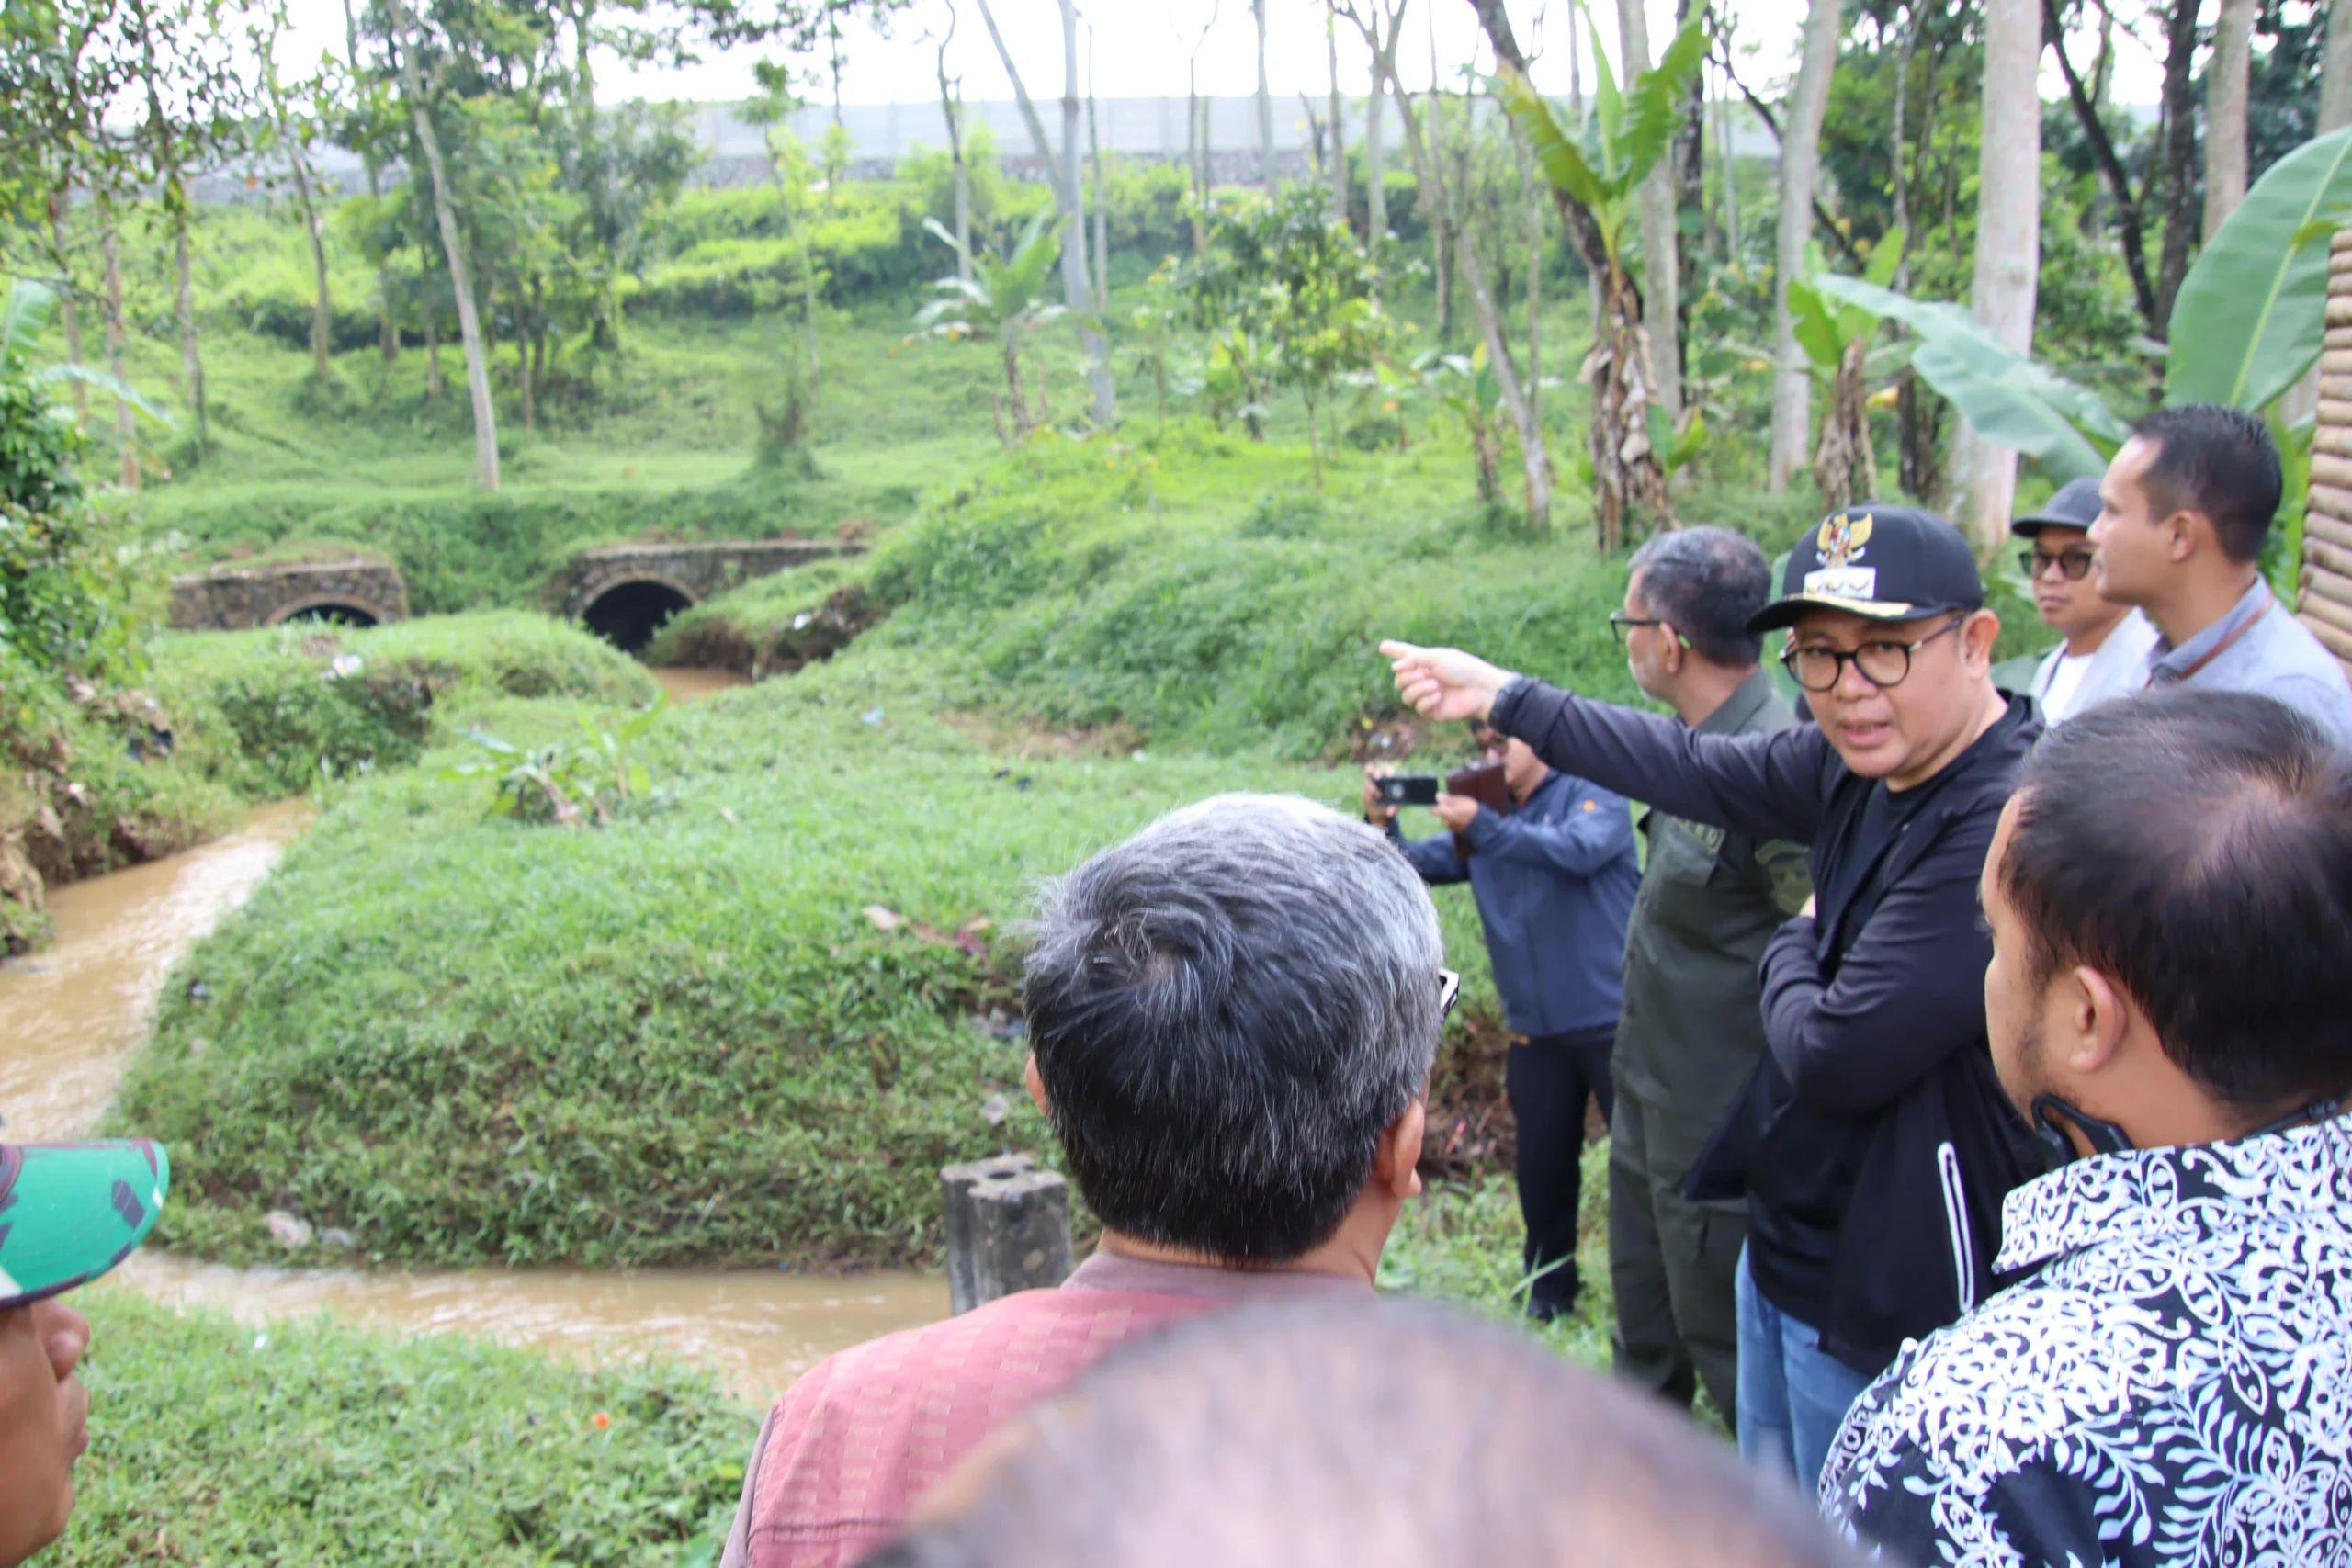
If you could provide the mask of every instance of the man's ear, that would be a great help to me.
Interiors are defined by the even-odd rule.
[[[1990,669],[1992,651],[2000,634],[2000,622],[1996,613],[1987,608],[1980,608],[1971,613],[1961,628],[1960,636],[1966,662],[1972,672]]]
[[[2064,1015],[2058,1021],[2064,1031],[2064,1056],[2070,1072],[2082,1076],[2095,1075],[2112,1063],[2132,1025],[2132,1007],[2127,996],[2109,976],[2089,965],[2076,965],[2059,978],[2053,988]]]
[[[1678,630],[1670,623],[1662,622],[1656,629],[1664,639],[1665,645],[1662,662],[1668,675],[1680,674],[1688,651],[1687,646]]]
[[[1030,1097],[1041,1114],[1050,1119],[1051,1113],[1046,1091],[1038,1067],[1035,1055],[1033,1051],[1027,1057],[1024,1068],[1024,1082]]]
[[[1373,1179],[1400,1201],[1417,1196],[1423,1190],[1417,1168],[1424,1145],[1426,1131],[1426,1106],[1422,1098],[1416,1096],[1399,1116],[1380,1134],[1376,1148]]]
[[[2185,509],[2167,516],[2161,525],[2165,531],[2168,558],[2176,563],[2187,560],[2200,548],[2218,542],[2210,520],[2202,513]]]

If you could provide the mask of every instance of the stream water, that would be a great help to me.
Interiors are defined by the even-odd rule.
[[[470,1331],[591,1358],[634,1350],[657,1349],[705,1367],[745,1397],[770,1399],[815,1360],[850,1344],[945,1316],[949,1296],[944,1278],[903,1271],[829,1277],[765,1270],[465,1270],[388,1272],[303,1268],[231,1269],[148,1248],[99,1288],[130,1288],[170,1302],[225,1309],[246,1322],[323,1311],[347,1321],[394,1329]],[[175,857],[57,889],[50,897],[55,941],[44,953],[0,964],[0,1136],[20,1141],[85,1135],[102,1112],[130,1054],[147,1034],[158,989],[175,961],[254,889],[311,818],[307,804],[290,801],[259,810],[237,832]],[[675,700],[687,701],[740,682],[718,671],[656,670]]]

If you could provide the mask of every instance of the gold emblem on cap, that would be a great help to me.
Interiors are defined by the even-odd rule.
[[[1840,512],[1825,519],[1817,532],[1817,559],[1824,568],[1834,570],[1843,568],[1860,558],[1873,530],[1873,517],[1867,512],[1857,514]]]

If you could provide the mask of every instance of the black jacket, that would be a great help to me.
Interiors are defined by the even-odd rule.
[[[1675,721],[1581,699],[1521,678],[1497,698],[1493,721],[1551,762],[1676,814],[1739,832],[1809,843],[1819,917],[1791,920],[1767,947],[1760,972],[1768,1058],[1690,1179],[1692,1197],[1749,1196],[1750,1266],[1760,1292],[1786,1314],[1820,1330],[1824,1348],[1865,1371],[1883,1368],[1903,1342],[1954,1320],[1992,1289],[2001,1197],[2041,1169],[2033,1140],[1992,1075],[1982,1000],[1990,942],[1980,922],[1975,889],[1999,812],[2041,729],[2021,700],[1941,773],[1906,794],[1899,829],[1870,844],[1859,831],[1877,783],[1853,775],[1816,726],[1743,738],[1696,735]]]

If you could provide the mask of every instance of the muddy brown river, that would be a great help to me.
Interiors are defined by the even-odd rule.
[[[469,1270],[386,1272],[305,1268],[232,1269],[148,1248],[98,1289],[130,1288],[168,1302],[224,1309],[246,1322],[322,1311],[356,1324],[396,1330],[473,1332],[590,1359],[650,1349],[704,1366],[747,1399],[770,1399],[815,1360],[852,1343],[944,1317],[949,1299],[944,1277],[891,1270],[835,1278],[768,1270]],[[294,801],[259,810],[237,832],[174,858],[55,890],[50,900],[56,940],[44,953],[0,964],[0,1112],[11,1141],[86,1134],[104,1109],[129,1055],[147,1035],[158,990],[174,962],[254,888],[311,818],[308,806]],[[656,671],[678,700],[693,700],[668,679],[677,671]]]

